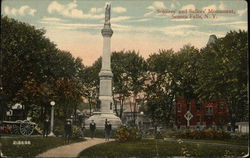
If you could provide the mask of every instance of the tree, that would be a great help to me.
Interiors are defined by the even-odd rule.
[[[174,58],[174,62],[176,63],[175,67],[176,66],[174,75],[174,79],[176,82],[178,86],[178,89],[176,89],[177,91],[178,97],[183,96],[186,101],[187,102],[188,102],[193,98],[197,98],[195,91],[194,93],[197,83],[198,63],[200,59],[200,54],[198,49],[193,46],[189,45],[185,45],[175,55]]]
[[[128,96],[133,98],[133,104],[131,101],[130,106],[131,111],[133,114],[133,124],[135,125],[136,118],[136,114],[138,109],[138,102],[140,98],[140,93],[143,93],[144,87],[144,85],[146,78],[147,64],[143,57],[138,54],[140,53],[133,51],[127,51],[125,54],[124,62],[125,72],[123,73],[123,77],[124,77],[126,81],[126,85],[128,89],[129,94],[130,95]]]
[[[18,102],[25,104],[26,114],[33,113],[33,109],[40,109],[40,118],[44,117],[50,107],[49,103],[52,99],[56,99],[57,103],[65,99],[69,102],[68,106],[76,108],[76,103],[80,103],[82,91],[78,73],[83,71],[84,67],[80,59],[76,59],[68,52],[57,49],[54,43],[45,37],[45,30],[41,29],[36,29],[34,26],[11,19],[7,17],[1,17],[2,26],[2,33],[1,50],[3,53],[3,64],[4,66],[2,70],[3,76],[3,105],[8,106],[6,105]],[[58,82],[63,80],[62,85],[59,85]],[[68,97],[64,94],[68,92],[70,97]],[[70,90],[66,88],[70,86]],[[66,108],[66,106],[60,108]]]
[[[177,82],[174,77],[176,76],[176,69],[175,71],[176,64],[174,61],[174,52],[171,48],[171,50],[159,50],[159,53],[155,53],[151,55],[150,56],[147,60],[149,70],[147,76],[148,80],[146,86],[147,84],[146,90],[145,88],[146,96],[146,104],[145,113],[150,116],[156,129],[158,127],[157,126],[161,124],[166,126],[170,126],[173,115],[173,111],[174,103],[177,91]]]
[[[111,60],[112,60],[111,64],[113,75],[113,96],[114,104],[116,115],[122,118],[123,111],[124,107],[124,102],[129,96],[129,86],[128,82],[129,82],[127,74],[126,76],[126,72],[125,65],[127,64],[126,61],[126,55],[124,51],[119,51],[121,52],[113,52],[112,55]],[[120,105],[120,109],[118,112],[118,101]]]
[[[100,110],[99,104],[100,104],[98,100],[99,86],[99,73],[101,69],[101,58],[98,58],[94,63],[92,66],[88,67],[85,68],[83,72],[82,70],[81,77],[81,81],[83,85],[84,89],[84,91],[83,96],[87,98],[88,100],[89,105],[90,113],[91,114],[93,108],[95,108],[95,110]]]
[[[225,99],[228,103],[231,116],[231,122],[234,127],[236,121],[244,121],[248,120],[248,115],[247,110],[249,106],[247,100],[248,75],[247,71],[248,53],[248,49],[247,32],[239,30],[238,32],[234,31],[230,31],[225,37],[217,40],[216,43],[208,45],[208,46],[201,50],[201,58],[199,66],[200,66],[198,76],[198,85],[196,89],[196,93],[200,98],[208,100]]]

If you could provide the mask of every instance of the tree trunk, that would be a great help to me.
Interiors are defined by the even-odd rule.
[[[134,107],[133,114],[133,122],[135,126],[136,124],[136,117],[137,109],[137,105],[136,98],[137,94],[134,94],[134,105],[133,109]]]
[[[118,115],[117,102],[114,97],[114,92],[112,96],[113,98],[115,111],[117,116],[118,116]]]
[[[90,113],[90,117],[92,115],[92,111],[91,113],[92,109],[91,98],[88,97],[89,107]]]
[[[130,106],[131,116],[133,119],[133,117],[132,104],[131,99],[130,102]]]
[[[234,133],[235,131],[235,122],[236,124],[235,115],[235,111],[236,113],[235,107],[235,103],[233,99],[232,101],[229,97],[227,100],[228,100],[229,110],[230,115],[231,129]]]
[[[122,98],[120,102],[121,106],[120,104],[121,107],[120,108],[120,119],[122,119],[123,112],[124,98]]]
[[[45,107],[41,106],[40,117],[39,115],[39,119],[42,123],[44,120],[44,108]]]

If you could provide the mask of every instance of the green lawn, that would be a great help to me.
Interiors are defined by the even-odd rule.
[[[247,139],[243,140],[227,139],[229,140],[216,140],[200,139],[183,139],[181,140],[188,141],[197,142],[198,144],[198,142],[213,143],[225,144],[232,145],[246,146],[248,145],[248,141]],[[179,139],[173,138],[168,138],[166,139],[173,140],[177,140]]]
[[[18,136],[20,137],[8,138],[1,138],[0,141],[2,144],[2,152],[3,152],[5,156],[12,157],[17,157],[19,156],[27,158],[29,157],[33,157],[43,152],[48,150],[48,149],[63,145],[65,144],[64,142],[64,138],[52,137],[45,138],[39,137],[24,137]],[[30,141],[31,144],[29,146],[28,144],[24,145],[14,145],[13,142],[17,142],[19,141],[23,141],[21,142]],[[72,143],[82,141],[82,139],[73,139],[69,142]]]
[[[216,157],[233,156],[231,157],[241,156],[246,154],[248,150],[247,146],[244,147],[240,146],[213,145],[196,144],[172,142],[161,140],[141,140],[143,141],[129,142],[122,143],[116,142],[112,142],[95,146],[84,151],[80,153],[79,157],[87,157],[91,158],[108,157],[110,158],[115,157],[128,157],[147,158],[156,157],[158,154],[160,157],[177,156],[183,156],[206,157]]]

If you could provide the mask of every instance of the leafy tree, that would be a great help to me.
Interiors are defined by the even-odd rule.
[[[82,73],[80,73],[81,79],[81,83],[82,81],[84,91],[83,96],[87,98],[88,100],[90,111],[90,115],[91,113],[93,108],[96,110],[100,110],[100,102],[98,101],[99,85],[99,73],[101,69],[101,58],[98,58],[91,67],[86,67]]]
[[[112,55],[111,60],[112,60],[111,64],[113,75],[113,97],[115,109],[116,114],[121,118],[122,118],[123,111],[124,107],[124,102],[129,96],[130,95],[129,90],[129,80],[127,74],[126,76],[126,72],[125,65],[127,64],[126,61],[126,56],[127,56],[124,51],[119,51],[121,52],[113,52]],[[118,108],[117,105],[119,101],[120,106],[120,110],[118,112]]]
[[[140,93],[143,93],[144,88],[144,84],[146,80],[147,63],[146,62],[142,56],[139,56],[139,53],[134,51],[126,51],[124,61],[125,73],[123,73],[123,78],[124,76],[126,83],[127,88],[128,86],[129,97],[132,97],[134,101],[133,104],[135,105],[129,104],[131,105],[130,107],[131,111],[133,114],[133,123],[135,124],[136,119],[136,115],[138,107],[138,102],[140,99]]]
[[[7,17],[1,17],[2,27],[1,36],[2,34],[1,49],[3,56],[3,64],[4,66],[2,70],[3,76],[3,105],[7,106],[9,104],[20,102],[26,106],[26,114],[33,113],[33,109],[38,109],[40,112],[40,121],[50,109],[49,103],[53,98],[58,104],[62,100],[66,99],[69,104],[59,107],[62,108],[67,108],[68,105],[71,108],[76,108],[75,104],[79,103],[81,99],[81,93],[82,91],[78,73],[83,71],[84,67],[80,59],[76,59],[68,52],[62,51],[56,48],[56,46],[49,39],[45,37],[45,30],[41,29],[36,29],[34,26],[11,19]],[[63,79],[62,85],[57,83]],[[68,96],[64,94],[69,93]]]
[[[201,55],[202,53],[198,77],[198,85],[196,89],[196,93],[200,98],[208,100],[226,99],[228,103],[231,116],[231,122],[234,127],[235,121],[244,121],[248,120],[248,115],[247,110],[249,106],[247,100],[248,75],[247,70],[248,54],[248,50],[247,31],[237,31],[239,32],[233,31],[229,32],[225,37],[217,40],[216,43],[208,45],[208,46],[201,50]]]
[[[42,79],[45,77],[44,72],[41,68],[47,69],[41,63],[43,57],[51,52],[55,51],[55,45],[48,40],[44,36],[45,30],[37,30],[32,26],[17,21],[6,17],[1,17],[2,25],[2,30],[1,32],[2,36],[1,47],[3,54],[3,83],[5,100],[5,104],[15,98],[17,91],[22,87],[24,82],[27,78],[31,72],[36,74],[36,78]]]
[[[170,125],[173,115],[174,100],[176,96],[177,82],[174,77],[176,76],[176,69],[175,71],[176,63],[172,60],[174,60],[174,51],[172,50],[160,50],[159,53],[152,54],[147,60],[148,65],[149,69],[147,77],[148,77],[147,86],[145,90],[146,94],[146,104],[145,113],[150,116],[155,126],[155,128],[160,124],[162,124],[168,126]]]
[[[178,96],[177,97],[183,96],[186,101],[188,102],[193,98],[197,98],[196,94],[194,93],[197,83],[197,78],[198,68],[200,56],[199,50],[193,46],[189,45],[185,45],[179,52],[178,51],[174,57],[174,60],[176,64],[175,74],[174,79],[176,82],[178,86],[177,94]]]

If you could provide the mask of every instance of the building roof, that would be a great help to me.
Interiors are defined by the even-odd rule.
[[[238,122],[234,123],[237,125],[249,125],[249,122]]]

